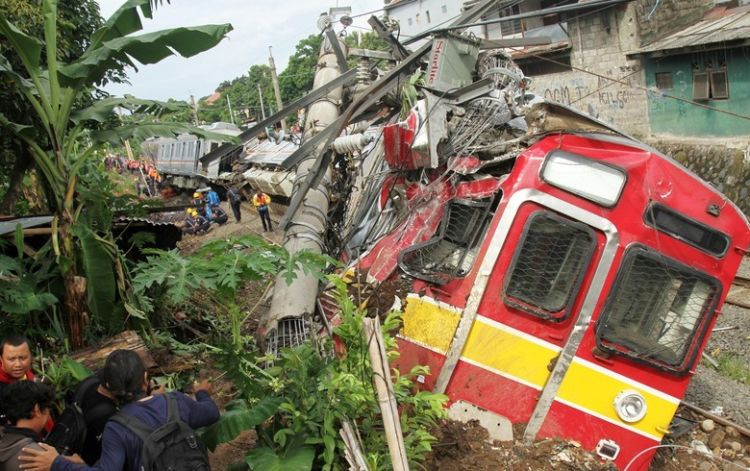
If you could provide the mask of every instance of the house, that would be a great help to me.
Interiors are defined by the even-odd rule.
[[[736,8],[716,7],[694,24],[655,41],[640,49],[633,57],[641,57],[647,87],[654,92],[648,94],[648,108],[651,134],[658,136],[717,137],[748,137],[750,126],[747,120],[739,119],[735,115],[746,115],[750,105],[750,5]],[[716,108],[733,114],[715,112]],[[695,106],[691,102],[706,106]]]
[[[462,2],[457,0],[386,0],[383,9],[387,17],[398,22],[400,28],[397,34],[402,41],[430,29],[447,24],[462,12]]]
[[[574,107],[648,142],[661,151],[672,156],[718,188],[750,215],[750,126],[747,118],[750,107],[750,0],[501,0],[498,6],[483,15],[481,24],[470,31],[481,39],[548,38],[548,44],[507,48],[531,82],[529,90],[543,97]],[[445,4],[458,10],[460,2],[445,0],[400,0],[384,7],[392,19],[409,9],[412,19],[418,12],[433,11]],[[409,29],[409,34],[418,34],[434,27],[422,27]],[[481,0],[472,0],[463,4],[463,8],[476,4]]]

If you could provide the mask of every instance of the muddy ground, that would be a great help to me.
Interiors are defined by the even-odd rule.
[[[488,441],[487,431],[476,423],[464,423],[445,421],[433,432],[438,439],[424,469],[440,471],[469,470],[473,471],[526,470],[532,471],[563,470],[584,470],[599,471],[616,469],[581,448],[577,443],[560,440],[542,440],[528,447],[518,441],[504,443]],[[665,440],[666,447],[658,453],[648,471],[717,471],[750,469],[750,438],[742,435],[734,428],[711,422],[706,424],[706,418],[682,407],[676,414],[684,419],[682,433],[678,438]],[[713,412],[742,426],[750,428],[750,385],[725,377],[705,360],[700,363],[684,400]],[[716,325],[718,331],[713,334],[706,351],[713,356],[729,353],[741,357],[750,366],[750,310],[726,305]],[[179,246],[182,251],[190,253],[208,239],[253,233],[258,234],[275,243],[281,243],[283,235],[278,229],[278,221],[283,215],[283,206],[272,207],[272,217],[275,227],[273,232],[263,232],[261,223],[256,211],[247,202],[242,205],[242,223],[236,223],[228,206],[224,203],[231,222],[214,228],[207,234],[185,237]],[[211,456],[212,469],[218,471],[226,470],[233,463],[241,462],[245,451],[255,446],[255,435],[253,431],[244,433],[231,443],[220,446]],[[245,308],[255,306],[264,296],[267,285],[255,284],[244,289]],[[393,292],[373,292],[373,304],[385,311],[393,304]],[[231,395],[231,384],[221,384],[219,402],[223,404]],[[643,470],[642,466],[633,466],[630,471]],[[520,427],[514,436],[520,437],[523,431]],[[252,321],[247,327],[251,330],[255,327]],[[695,448],[702,449],[705,453],[696,452]]]

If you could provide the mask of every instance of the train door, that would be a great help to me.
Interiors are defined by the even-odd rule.
[[[527,423],[526,436],[533,437],[540,430],[566,376],[588,327],[614,259],[618,242],[617,230],[607,219],[537,190],[523,190],[512,195],[494,233],[460,322],[469,326],[464,337],[460,323],[437,380],[436,389],[444,391],[454,400],[464,400],[506,417],[515,423]],[[571,436],[563,431],[562,436]]]

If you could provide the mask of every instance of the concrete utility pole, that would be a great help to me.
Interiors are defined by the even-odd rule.
[[[232,110],[231,103],[229,96],[227,95],[226,99],[227,99],[228,108],[230,116],[230,120],[232,124],[236,124],[235,123],[234,115]]]
[[[194,97],[194,95],[190,95],[191,102],[192,106],[192,111],[194,123],[195,127],[199,125],[199,121],[197,111],[198,113],[198,107]]]
[[[317,187],[310,188],[299,211],[290,222],[284,236],[283,246],[291,255],[306,250],[314,253],[325,253],[324,235],[328,224],[327,214],[329,206],[329,189],[332,179],[332,166],[328,165]],[[265,332],[270,332],[278,327],[278,321],[283,318],[303,318],[314,313],[319,284],[319,280],[313,275],[298,271],[294,280],[289,284],[279,275],[276,280],[270,309],[262,318],[260,323]],[[304,140],[311,138],[337,119],[340,114],[339,104],[343,96],[343,86],[338,86],[310,105],[307,115],[308,125],[304,132]],[[329,38],[325,36],[320,51],[317,69],[314,79],[313,91],[337,78],[341,74],[333,45],[329,43]],[[319,147],[297,166],[294,191],[298,190],[315,166],[316,160],[315,156],[322,152]]]
[[[263,96],[261,86],[259,82],[257,85],[260,103],[261,108],[262,118],[264,121],[266,117],[263,100]]]
[[[277,109],[282,111],[283,107],[279,84],[274,61],[272,54],[272,48],[273,47],[269,46],[269,66],[271,74],[272,83],[276,100]],[[287,131],[287,126],[286,121],[282,118],[281,123],[282,130]]]

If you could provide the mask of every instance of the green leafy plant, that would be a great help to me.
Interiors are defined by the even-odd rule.
[[[206,433],[207,443],[211,449],[237,435],[243,428],[255,427],[258,433],[258,446],[247,453],[245,463],[250,469],[276,470],[344,469],[348,467],[343,460],[344,445],[338,431],[345,421],[356,425],[362,439],[368,465],[374,470],[388,470],[391,466],[376,393],[372,384],[372,374],[367,345],[362,333],[362,320],[365,315],[346,294],[346,287],[340,279],[332,277],[338,291],[342,321],[334,333],[345,346],[346,354],[334,355],[332,342],[328,340],[312,340],[294,349],[283,349],[270,368],[262,368],[270,360],[254,348],[250,341],[242,351],[216,350],[219,365],[235,383],[241,401],[251,407],[260,405],[259,398],[275,398],[281,401],[270,419],[255,425],[225,416]],[[435,439],[429,432],[438,420],[445,417],[446,396],[424,391],[413,393],[415,376],[428,373],[425,367],[417,367],[406,376],[394,371],[394,389],[401,411],[401,424],[410,464],[416,467],[423,461]],[[382,328],[390,358],[397,357],[395,339],[388,333],[398,329],[401,321],[400,314],[394,311],[384,320]],[[224,421],[232,421],[233,433],[223,435],[211,429],[228,428]]]
[[[38,332],[38,327],[46,312],[57,304],[61,289],[58,283],[59,273],[56,266],[48,256],[51,249],[49,243],[31,255],[24,254],[23,236],[19,225],[16,235],[15,257],[0,254],[0,312],[3,316],[3,320],[0,326],[0,337],[12,332],[25,332],[29,335],[40,333],[45,335],[51,332]],[[6,254],[14,251],[12,245],[0,239],[0,246]]]
[[[63,406],[66,393],[70,391],[82,380],[93,374],[91,371],[82,364],[66,356],[56,361],[48,357],[40,357],[36,360],[38,364],[35,370],[41,372],[43,382],[50,385],[54,388],[58,404]]]
[[[0,71],[35,112],[16,123],[0,113],[0,125],[22,142],[35,164],[46,192],[47,203],[54,214],[52,225],[52,246],[64,285],[63,309],[72,348],[81,347],[87,310],[100,315],[109,309],[113,301],[113,286],[125,283],[125,277],[115,280],[126,269],[120,264],[106,227],[93,227],[83,223],[79,184],[87,164],[94,158],[99,144],[149,136],[173,136],[186,132],[214,140],[227,140],[226,136],[212,134],[190,126],[172,123],[149,123],[145,126],[129,124],[110,129],[99,128],[119,107],[141,112],[157,112],[174,109],[175,104],[132,98],[108,98],[83,105],[80,100],[113,69],[119,69],[122,64],[134,65],[135,61],[145,64],[156,63],[176,53],[190,57],[213,47],[232,29],[228,24],[178,28],[135,35],[142,27],[139,11],[147,18],[152,18],[153,0],[128,0],[89,38],[88,47],[82,55],[66,63],[58,47],[57,0],[42,0],[42,14],[44,18],[43,39],[28,35],[9,21],[4,13],[0,11],[0,36],[21,62],[22,70],[15,68],[5,56],[0,55]],[[109,258],[110,263],[98,262],[101,257]]]
[[[741,356],[730,353],[718,352],[716,359],[718,366],[718,371],[725,376],[743,383],[750,385],[750,369]]]

